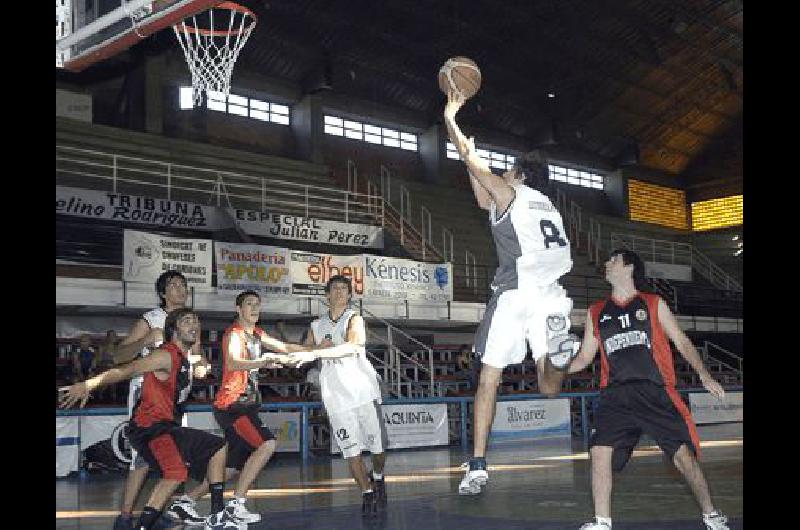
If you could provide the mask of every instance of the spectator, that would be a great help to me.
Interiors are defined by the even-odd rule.
[[[98,358],[98,367],[104,370],[114,366],[114,360],[113,360],[119,340],[114,330],[108,330],[104,341],[100,346]]]
[[[469,380],[469,390],[476,390],[478,378],[478,363],[473,362],[473,356],[472,349],[469,345],[465,344],[460,347],[459,353],[456,359],[456,374],[461,376]]]
[[[91,345],[91,337],[87,334],[80,335],[78,351],[73,352],[72,358],[76,381],[84,381],[93,375],[97,366],[97,354],[95,350]]]
[[[319,378],[320,374],[319,365],[318,361],[311,365],[310,369],[307,370],[305,380],[306,385],[303,391],[303,397],[313,401],[321,401],[321,394]]]
[[[114,330],[108,330],[104,341],[100,344],[98,352],[96,356],[97,362],[97,371],[106,371],[114,366],[114,358],[119,340]],[[97,391],[96,399],[101,401],[105,398],[109,398],[113,402],[117,401],[118,388],[121,386],[125,387],[129,386],[127,382],[123,382],[103,387]]]

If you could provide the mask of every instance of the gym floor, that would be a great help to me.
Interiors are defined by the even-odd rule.
[[[319,529],[489,529],[577,529],[593,515],[588,456],[580,439],[553,439],[491,447],[488,455],[490,481],[482,495],[475,497],[459,496],[456,489],[463,473],[459,466],[467,459],[459,447],[393,451],[388,454],[386,470],[389,504],[385,514],[370,519],[362,518],[360,496],[344,462],[340,457],[316,456],[304,467],[295,455],[280,454],[262,471],[249,496],[248,509],[262,513],[262,522],[249,526],[249,530],[314,528]],[[615,476],[612,509],[615,530],[642,529],[654,530],[703,529],[700,511],[683,479],[652,442],[643,438],[625,470]],[[699,427],[703,452],[701,463],[717,507],[728,516],[731,529],[743,528],[743,446],[742,423]],[[56,529],[109,530],[117,513],[125,478],[124,474],[108,474],[56,479]],[[149,480],[139,499],[140,508],[155,480]],[[209,501],[207,496],[199,502],[199,513],[208,513]],[[229,483],[226,496],[233,492]]]

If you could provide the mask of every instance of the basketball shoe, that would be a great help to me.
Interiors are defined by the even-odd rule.
[[[464,463],[461,467],[467,471],[459,485],[459,495],[476,495],[481,492],[481,488],[488,483],[488,472],[486,468],[486,464],[485,459],[480,459],[472,458],[468,463]]]

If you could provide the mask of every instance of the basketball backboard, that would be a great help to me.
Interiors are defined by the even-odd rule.
[[[125,50],[153,34],[171,26],[194,14],[204,11],[222,2],[222,0],[56,0],[56,67],[77,72]]]

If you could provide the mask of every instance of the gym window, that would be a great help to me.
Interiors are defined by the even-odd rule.
[[[604,190],[604,181],[602,176],[597,174],[581,170],[554,165],[548,165],[549,173],[549,178],[556,181],[579,186],[596,189]]]
[[[290,125],[290,110],[288,106],[232,94],[225,98],[224,94],[219,92],[207,92],[206,107],[211,110],[247,117],[258,120],[286,125]],[[180,87],[179,96],[180,109],[191,109],[195,107],[192,92],[192,87]]]
[[[477,154],[488,163],[490,167],[503,170],[507,170],[511,168],[515,161],[515,157],[511,155],[484,149],[476,149]],[[453,143],[448,141],[446,144],[446,157],[455,160],[461,160],[458,151]]]
[[[379,126],[354,121],[330,115],[324,115],[324,133],[380,145],[414,151],[418,151],[418,142],[417,135]]]

